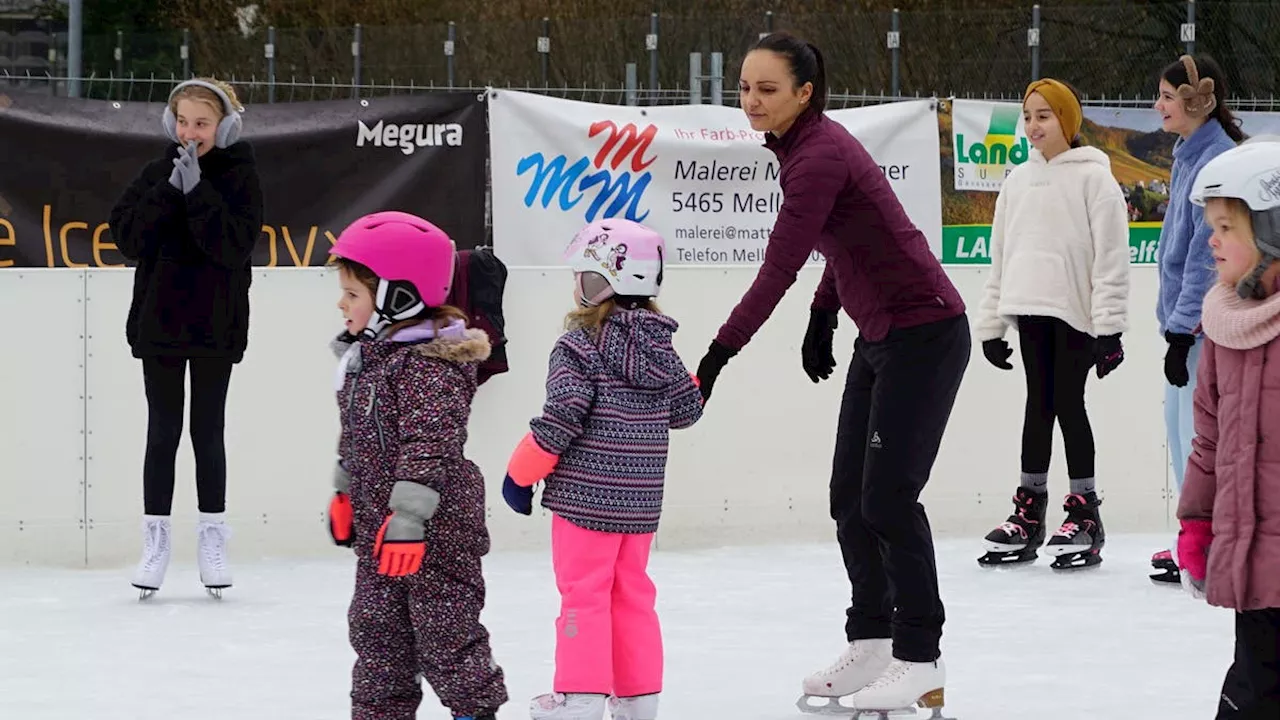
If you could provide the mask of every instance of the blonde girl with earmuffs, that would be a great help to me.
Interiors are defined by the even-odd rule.
[[[232,367],[241,361],[247,345],[251,254],[263,224],[263,199],[254,154],[249,143],[240,139],[243,109],[231,85],[209,78],[185,81],[174,88],[163,111],[162,127],[170,143],[162,157],[148,162],[111,211],[110,228],[121,253],[136,263],[133,298],[126,324],[126,336],[134,357],[141,359],[148,409],[143,481],[144,511],[142,557],[131,582],[144,598],[160,589],[170,560],[170,516],[175,480],[175,458],[183,430],[184,388],[189,367],[191,392],[190,431],[195,456],[199,519],[197,535],[201,583],[216,597],[232,582],[225,549],[230,532],[225,520],[226,460],[224,441],[225,406]]]

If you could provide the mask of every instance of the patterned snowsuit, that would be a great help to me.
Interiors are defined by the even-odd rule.
[[[463,456],[471,402],[476,389],[477,364],[488,356],[490,346],[484,332],[455,325],[431,340],[429,328],[409,328],[388,339],[359,342],[338,371],[338,402],[343,423],[338,455],[349,476],[357,561],[354,595],[349,610],[350,643],[357,654],[351,691],[353,720],[413,720],[423,695],[417,676],[423,676],[455,718],[495,711],[508,699],[503,673],[492,657],[488,632],[479,620],[486,595],[480,560],[490,549],[485,517],[485,481],[477,466]],[[391,490],[397,481],[419,482],[439,493],[439,506],[425,527],[426,554],[420,572],[399,579],[378,574],[373,543],[387,515]],[[341,354],[351,346],[336,341],[334,351]]]

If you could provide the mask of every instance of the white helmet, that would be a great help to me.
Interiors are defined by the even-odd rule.
[[[576,274],[582,304],[590,306],[598,305],[611,297],[648,298],[658,297],[664,275],[665,243],[661,235],[644,225],[622,218],[610,218],[592,222],[578,232],[563,256]],[[590,293],[583,283],[592,272],[608,284],[590,283],[599,287]]]
[[[1272,262],[1280,260],[1280,138],[1265,136],[1252,139],[1217,156],[1205,164],[1195,179],[1190,196],[1191,203],[1203,207],[1210,198],[1232,198],[1242,200],[1249,207],[1255,243],[1262,254],[1262,259],[1252,272],[1237,284],[1237,293],[1243,298],[1259,298],[1266,296],[1260,285],[1262,275]]]

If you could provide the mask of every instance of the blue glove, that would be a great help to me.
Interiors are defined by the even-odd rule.
[[[193,141],[190,145],[180,150],[178,156],[173,161],[175,168],[169,179],[170,183],[185,194],[189,194],[201,180],[201,173],[197,156],[197,144]]]
[[[532,515],[533,487],[522,487],[516,484],[508,474],[504,479],[502,491],[504,499],[509,506],[516,512],[525,515]]]

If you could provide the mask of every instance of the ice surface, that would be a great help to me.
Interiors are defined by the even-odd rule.
[[[130,569],[97,571],[0,568],[0,718],[7,720],[342,720],[349,717],[349,673],[353,655],[347,644],[345,611],[351,588],[352,562],[336,548],[333,562],[268,561],[235,565],[235,585],[220,603],[204,595],[194,568],[174,565],[162,593],[142,604],[128,583]],[[938,545],[942,592],[949,613],[942,648],[948,667],[948,714],[960,720],[1045,720],[1081,718],[1187,720],[1212,717],[1232,649],[1232,613],[1199,603],[1171,587],[1156,587],[1147,578],[1150,554],[1168,542],[1169,536],[1112,536],[1099,568],[1067,575],[1053,573],[1043,555],[1035,566],[1017,569],[982,569],[974,562],[980,551],[977,540],[941,540]],[[799,720],[807,717],[794,708],[802,675],[831,662],[842,649],[847,583],[835,544],[655,552],[651,567],[658,589],[667,653],[662,717],[671,720]],[[528,718],[528,698],[550,688],[554,620],[559,607],[547,554],[498,553],[485,562],[490,597],[484,616],[513,699],[498,714],[502,720]],[[429,691],[418,718],[449,718]]]

